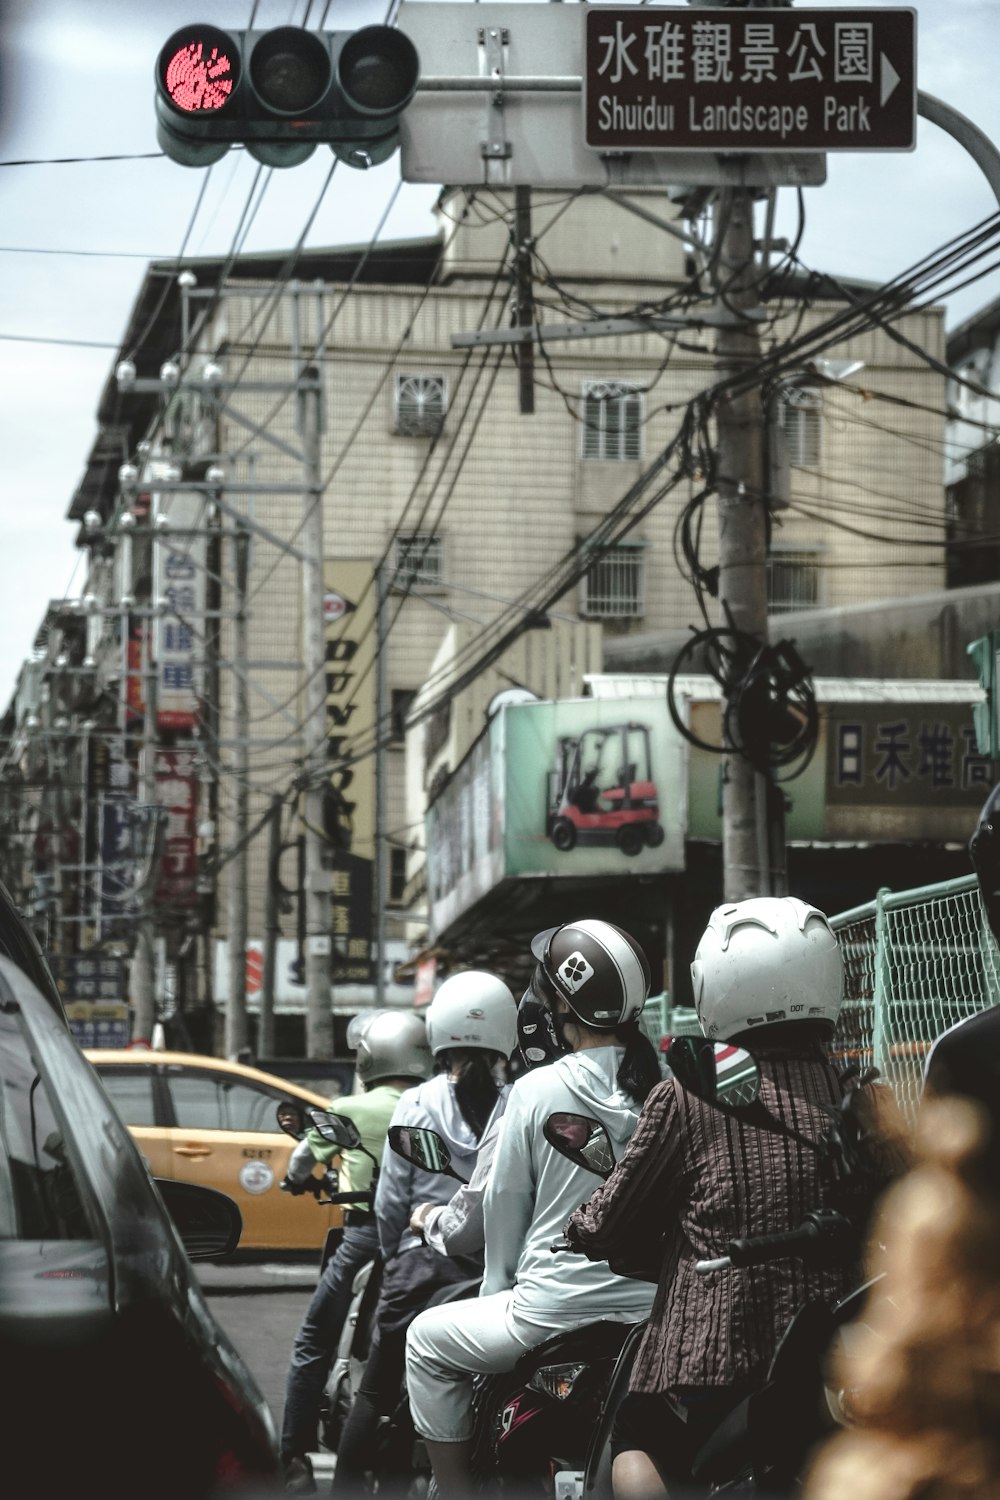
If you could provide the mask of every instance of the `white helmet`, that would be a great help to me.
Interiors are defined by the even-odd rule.
[[[435,1057],[452,1047],[480,1048],[509,1057],[517,1046],[517,1009],[512,993],[501,979],[486,972],[472,970],[456,974],[445,981],[435,995],[426,1013],[427,1034],[432,1053]]]
[[[823,912],[795,897],[761,897],[716,907],[699,943],[691,969],[696,1010],[705,1036],[723,1041],[755,1027],[800,1020],[836,1023],[842,1003],[843,961],[838,942]]]
[[[410,1012],[381,1009],[355,1016],[348,1026],[347,1044],[356,1051],[355,1073],[362,1084],[368,1086],[384,1078],[399,1077],[422,1081],[431,1077],[433,1066],[424,1020]]]

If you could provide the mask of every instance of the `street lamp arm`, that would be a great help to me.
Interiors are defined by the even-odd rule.
[[[917,111],[919,115],[950,134],[968,153],[982,170],[1000,206],[1000,151],[990,138],[962,113],[938,98],[923,91],[917,91]]]

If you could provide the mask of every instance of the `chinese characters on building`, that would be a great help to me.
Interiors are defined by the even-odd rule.
[[[203,497],[197,493],[179,492],[158,499],[158,514],[169,514],[170,527],[154,543],[154,594],[162,611],[155,621],[154,655],[157,678],[157,724],[164,729],[189,729],[197,724],[201,681],[206,595],[206,540]]]
[[[832,726],[831,792],[842,798],[854,791],[861,797],[877,797],[884,802],[949,801],[963,794],[981,802],[993,783],[991,760],[978,753],[967,707],[955,715],[928,705],[921,708],[883,706],[879,714],[839,718]]]

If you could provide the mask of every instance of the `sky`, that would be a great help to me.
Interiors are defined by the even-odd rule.
[[[149,260],[176,258],[193,213],[204,174],[162,158],[44,165],[48,158],[156,153],[153,70],[158,51],[172,30],[197,18],[223,26],[254,25],[317,24],[324,9],[327,28],[348,29],[385,18],[380,0],[155,0],[0,0],[0,641],[0,711],[6,705],[49,600],[81,593],[84,557],[74,545],[77,527],[64,519],[96,433],[96,408]],[[953,139],[921,120],[913,154],[831,153],[826,185],[806,190],[806,227],[799,255],[813,268],[882,282],[998,209],[983,174]],[[917,0],[918,87],[959,109],[1000,146],[1000,0]],[[368,242],[399,178],[399,157],[367,173],[340,170],[319,207],[307,246]],[[290,249],[317,199],[331,159],[322,146],[307,164],[274,173],[245,243],[248,252]],[[218,163],[186,247],[191,255],[226,255],[230,250],[256,165],[240,151]],[[403,185],[382,239],[434,233],[433,187]],[[951,328],[1000,295],[998,271],[949,299],[946,320]],[[795,231],[791,191],[779,193],[777,233]]]

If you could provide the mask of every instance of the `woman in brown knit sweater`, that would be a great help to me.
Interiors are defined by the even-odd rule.
[[[747,1124],[698,1099],[672,1078],[651,1092],[626,1153],[604,1186],[567,1221],[566,1239],[589,1258],[607,1260],[614,1271],[658,1282],[657,1296],[615,1427],[613,1480],[617,1500],[651,1500],[690,1483],[690,1464],[702,1442],[732,1406],[762,1381],[780,1336],[796,1310],[810,1297],[834,1300],[848,1289],[848,1270],[810,1270],[794,1259],[700,1276],[694,1262],[723,1256],[731,1238],[790,1230],[820,1201],[819,1157],[795,1136],[818,1143],[843,1092],[826,1049],[842,1002],[842,962],[836,938],[822,912],[794,898],[756,898],[716,909],[701,940],[692,969],[698,1018],[707,1037],[751,1047],[761,1070],[760,1102],[795,1134],[786,1135]]]

